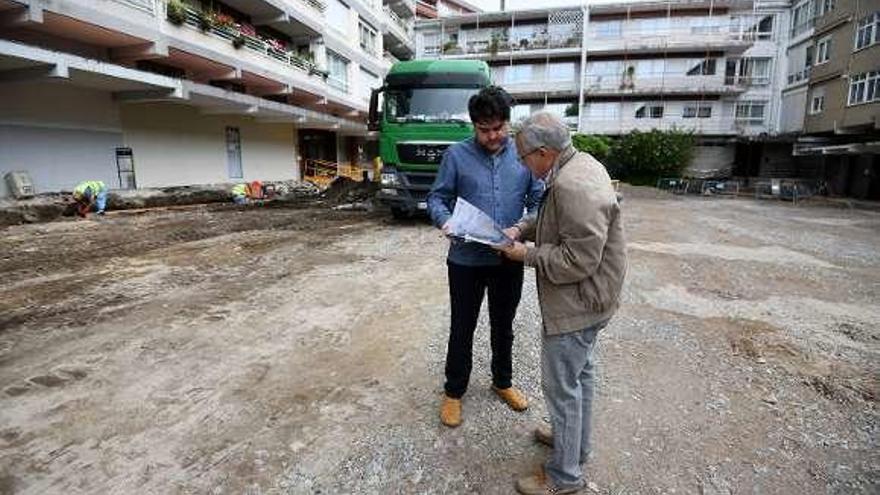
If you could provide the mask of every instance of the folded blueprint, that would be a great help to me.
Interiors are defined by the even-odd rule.
[[[511,245],[513,241],[505,235],[502,229],[486,214],[481,210],[460,197],[458,197],[451,217],[448,222],[451,236],[460,238],[466,241],[481,243],[491,246],[506,246]]]

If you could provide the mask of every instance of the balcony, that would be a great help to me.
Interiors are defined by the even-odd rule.
[[[187,26],[199,30],[205,35],[228,42],[235,48],[244,50],[281,63],[289,67],[309,75],[325,75],[323,71],[310,59],[287,49],[282,41],[271,38],[259,37],[253,26],[236,22],[231,17],[197,10],[187,6],[183,10],[183,17],[179,17],[179,11],[169,10],[167,14],[170,23],[180,26]]]
[[[609,118],[593,118],[583,115],[581,119],[581,128],[582,132],[593,134],[614,135],[626,134],[631,131],[636,130],[645,132],[653,129],[668,130],[676,129],[693,131],[696,135],[736,135],[736,127],[731,119],[727,118],[716,117],[701,119],[697,118],[687,119],[677,116],[673,116],[656,119],[645,118],[637,119],[629,117]]]
[[[595,28],[589,31],[587,38],[590,55],[610,55],[639,53],[713,51],[724,51],[732,53],[742,53],[754,43],[756,34],[740,32],[728,27],[717,26],[709,27],[692,26],[657,29],[645,29],[625,28],[614,33],[601,32]]]
[[[570,79],[564,80],[548,80],[542,79],[527,81],[506,82],[502,81],[498,82],[510,93],[520,100],[534,98],[543,98],[544,96],[557,97],[577,95],[578,89],[576,82],[576,75]]]
[[[448,39],[442,46],[430,45],[423,47],[423,56],[442,55],[443,58],[456,59],[492,59],[496,58],[511,59],[532,59],[538,57],[547,57],[580,55],[581,45],[581,37],[573,35],[566,37],[539,35],[533,38],[512,38],[508,36],[506,30],[475,30],[473,31],[460,31],[455,39]]]
[[[415,17],[417,8],[415,0],[387,0],[386,7],[389,7],[397,15],[402,18],[411,19]]]
[[[400,58],[410,58],[414,53],[413,49],[414,43],[414,33],[412,21],[408,22],[398,16],[396,12],[386,5],[384,8],[384,14],[382,17],[383,25],[384,43],[386,48]]]
[[[732,95],[744,92],[747,88],[743,80],[735,78],[726,78],[720,75],[708,76],[697,76],[656,74],[658,75],[649,75],[622,76],[618,75],[589,75],[585,76],[584,94],[594,96],[639,95],[686,95],[699,94]]]

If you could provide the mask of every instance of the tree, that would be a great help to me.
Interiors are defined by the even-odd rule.
[[[616,177],[637,184],[654,184],[659,177],[679,177],[688,166],[693,158],[695,140],[694,133],[675,129],[666,131],[654,129],[647,132],[633,131],[619,138],[611,147],[609,171]]]
[[[588,153],[598,160],[604,162],[608,156],[611,149],[611,142],[610,138],[603,136],[583,134],[574,134],[572,137],[572,145],[579,151]]]

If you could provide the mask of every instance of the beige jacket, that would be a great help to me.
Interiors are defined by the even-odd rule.
[[[523,221],[519,226],[524,240],[534,240],[536,245],[527,249],[525,264],[535,268],[540,306],[546,336],[578,331],[611,318],[617,309],[627,266],[625,239],[618,200],[605,167],[589,154],[576,151],[570,146],[560,156],[547,182],[545,196],[537,218]]]

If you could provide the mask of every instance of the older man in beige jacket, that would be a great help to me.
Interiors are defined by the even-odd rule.
[[[604,328],[617,310],[627,265],[624,233],[618,200],[605,167],[589,154],[577,151],[572,147],[568,127],[550,112],[537,112],[523,123],[515,139],[520,159],[536,176],[545,180],[546,190],[537,218],[525,221],[507,230],[508,235],[517,240],[511,247],[502,250],[512,260],[522,260],[536,271],[538,295],[543,321],[542,344],[542,385],[553,429],[537,428],[535,435],[538,440],[553,446],[553,452],[539,474],[517,480],[517,489],[524,494],[561,494],[579,492],[586,484],[582,470],[590,452],[590,428],[595,367],[594,350],[599,331]],[[535,241],[532,247],[519,241]]]

